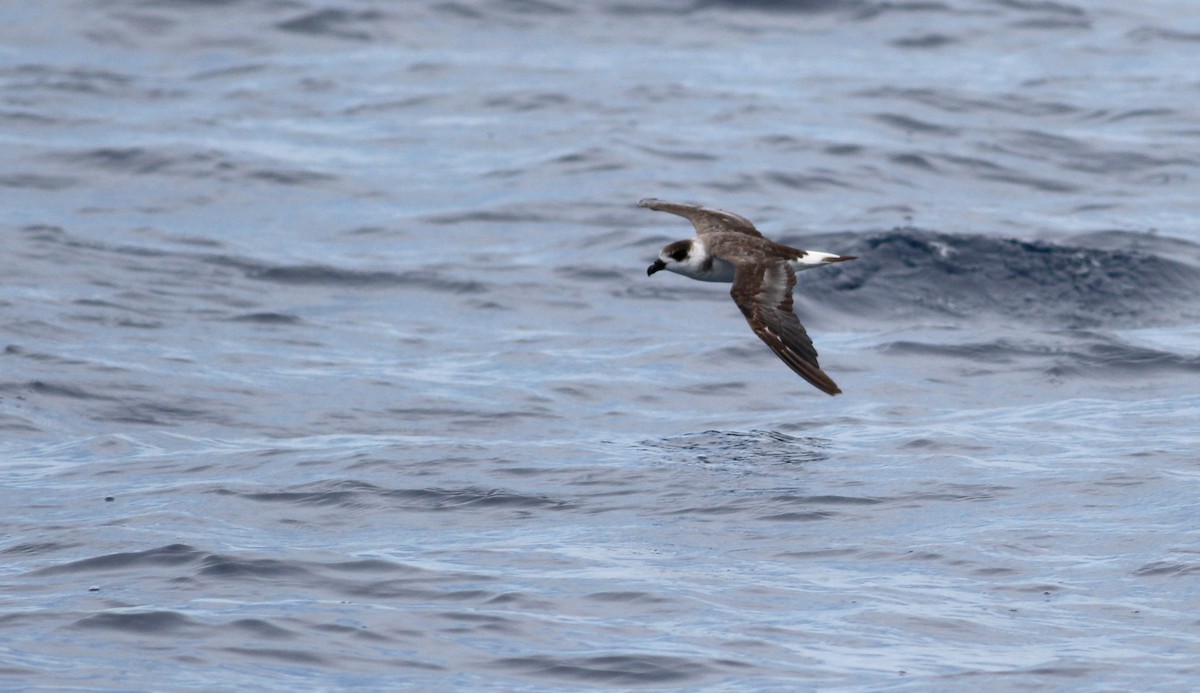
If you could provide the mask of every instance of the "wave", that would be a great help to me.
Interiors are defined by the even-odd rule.
[[[805,239],[805,244],[858,256],[859,260],[826,268],[831,277],[802,276],[797,298],[812,301],[812,311],[830,310],[871,319],[908,321],[940,317],[969,318],[998,316],[1030,324],[1065,329],[1140,327],[1193,322],[1200,319],[1200,264],[1200,247],[1180,240],[1114,232],[1084,238],[1076,245],[928,231],[909,227],[859,236],[847,243],[845,235]]]
[[[713,676],[722,670],[742,666],[733,661],[634,652],[593,656],[566,656],[555,654],[500,658],[492,663],[498,668],[517,671],[527,676],[549,680],[599,686],[652,686],[673,685]]]
[[[663,459],[688,463],[696,461],[706,464],[722,464],[752,462],[759,464],[792,464],[818,461],[829,458],[824,441],[810,438],[800,438],[769,430],[733,431],[710,430],[656,440],[645,441],[641,444],[648,452]]]
[[[330,173],[295,168],[284,162],[264,160],[251,161],[217,149],[197,149],[185,147],[165,146],[161,147],[105,147],[81,149],[50,156],[49,160],[66,163],[72,172],[91,170],[104,173],[137,176],[158,176],[227,181],[247,180],[291,186],[320,185],[334,181],[338,178]],[[33,179],[32,184],[68,186],[74,181],[64,176],[53,176],[47,180]],[[31,182],[20,178],[16,180],[28,186]]]
[[[860,0],[702,0],[694,5],[696,9],[711,8],[722,8],[732,10],[764,10],[801,13],[822,12],[850,9],[860,11],[870,3],[865,3]]]
[[[313,11],[277,24],[275,28],[287,32],[315,36],[364,41],[372,40],[373,36],[372,30],[386,17],[383,13],[375,10],[355,11],[328,8]]]
[[[516,511],[531,509],[564,510],[576,507],[571,501],[535,494],[527,494],[511,490],[470,486],[457,488],[385,488],[358,481],[331,481],[317,483],[282,491],[238,493],[243,497],[253,501],[271,503],[284,503],[308,506],[332,506],[349,508],[381,505],[423,511],[478,509],[510,509]]]
[[[889,354],[961,359],[979,365],[1004,365],[1010,368],[1026,365],[1053,377],[1109,375],[1139,377],[1155,374],[1183,373],[1188,374],[1200,373],[1200,357],[1172,352],[1126,342],[1114,336],[1088,331],[1070,331],[1065,341],[1045,342],[1044,335],[1033,339],[1002,339],[955,344],[931,343],[909,340],[900,340],[883,344],[881,350]]]

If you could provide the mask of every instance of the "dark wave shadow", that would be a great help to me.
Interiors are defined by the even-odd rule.
[[[693,9],[707,9],[712,8],[730,10],[750,10],[795,13],[799,14],[844,11],[862,12],[873,4],[858,0],[700,0],[693,5]]]
[[[358,481],[344,480],[319,482],[279,491],[241,493],[232,491],[222,491],[221,493],[237,495],[252,501],[272,503],[284,503],[302,506],[331,506],[348,508],[383,507],[416,511],[503,510],[521,513],[534,511],[574,509],[577,505],[570,501],[550,497],[543,494],[530,494],[512,490],[471,486],[452,488],[388,488]]]
[[[578,684],[634,686],[677,684],[708,678],[720,671],[711,664],[720,664],[724,668],[744,665],[728,660],[714,662],[696,658],[638,653],[574,657],[557,655],[539,655],[498,659],[492,663],[496,667],[521,673],[534,678],[574,682]]]
[[[486,285],[478,281],[450,279],[432,270],[419,270],[398,272],[351,269],[319,264],[293,265],[274,265],[251,259],[220,255],[213,255],[202,258],[211,264],[240,270],[249,279],[285,285],[315,285],[366,288],[387,288],[408,286],[426,290],[459,294],[478,294],[486,291]]]

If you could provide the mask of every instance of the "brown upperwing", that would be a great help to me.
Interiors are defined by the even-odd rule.
[[[640,200],[638,206],[656,211],[662,211],[684,217],[691,221],[698,235],[723,232],[739,233],[762,238],[761,234],[750,221],[739,215],[727,211],[690,204],[668,202],[652,198]]]

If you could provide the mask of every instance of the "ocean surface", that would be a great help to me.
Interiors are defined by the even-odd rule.
[[[0,24],[0,688],[5,691],[646,690],[789,691],[1195,691],[1200,678],[1200,16],[1192,0],[910,0],[449,0],[69,0],[4,4]],[[637,208],[645,196],[735,210],[779,242],[861,258],[800,275],[795,305],[843,396],[827,397],[793,375],[748,329],[724,286],[644,271],[663,244],[692,235],[686,220]]]

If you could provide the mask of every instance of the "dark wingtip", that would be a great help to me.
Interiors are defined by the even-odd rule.
[[[637,203],[639,207],[654,209],[653,208],[661,202],[656,198],[644,198]]]
[[[815,374],[811,375],[816,376],[817,373],[820,377],[805,377],[808,382],[821,391],[831,396],[842,394],[842,390],[835,384],[830,377],[818,368]],[[804,373],[800,374],[804,377]]]

